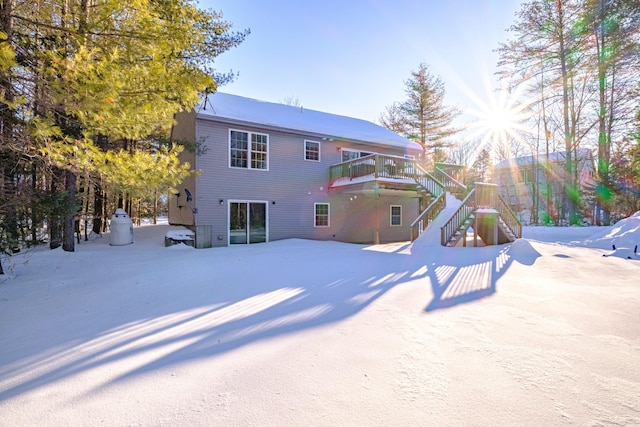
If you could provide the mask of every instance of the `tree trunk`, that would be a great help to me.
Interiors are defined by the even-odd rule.
[[[76,195],[76,174],[71,171],[66,171],[65,187],[66,191],[64,204],[65,210],[63,234],[63,241],[62,246],[64,251],[71,252],[75,251],[75,229],[76,205],[75,201]]]
[[[41,218],[38,212],[36,200],[36,195],[38,192],[38,177],[37,166],[34,161],[31,165],[31,181],[32,187],[31,204],[31,210],[30,214],[31,218],[31,224],[30,228],[31,234],[31,241],[34,246],[38,242],[38,228],[41,224]]]
[[[7,248],[0,247],[0,253],[3,249],[11,249],[14,244],[10,242],[17,237],[17,230],[18,226],[15,201],[17,197],[15,180],[11,178],[15,175],[12,165],[16,163],[15,154],[8,148],[14,139],[14,126],[15,114],[13,110],[6,108],[0,108],[0,127],[2,131],[0,146],[0,161],[2,165],[0,171],[0,220],[5,224],[0,224],[0,233],[8,234],[9,240]],[[0,30],[11,37],[13,19],[12,21],[13,0],[8,0],[0,2]],[[0,90],[7,101],[14,101],[13,83],[11,73],[7,71],[0,74]]]
[[[132,201],[130,196],[128,195],[127,195],[124,200],[124,208],[122,208],[126,211],[130,218],[131,218],[133,213],[132,210]]]
[[[153,224],[155,225],[157,224],[158,208],[158,195],[156,191],[154,191],[154,196],[153,215]]]
[[[87,196],[85,199],[83,211],[83,220],[84,236],[84,240],[88,242],[88,223],[89,201],[89,194],[90,182],[87,178],[85,185],[86,185],[87,192]]]
[[[538,142],[536,139],[536,150],[533,156],[532,167],[533,165],[532,174],[532,194],[533,198],[532,203],[532,210],[530,219],[530,223],[538,224],[539,194],[539,178],[538,174],[539,162]]]
[[[598,174],[600,181],[602,191],[597,196],[598,203],[602,210],[602,220],[601,220],[599,211],[597,221],[605,224],[608,211],[607,201],[605,195],[607,193],[605,189],[609,187],[609,164],[607,159],[606,132],[605,118],[606,116],[605,64],[603,55],[604,39],[603,27],[596,31],[596,32],[596,53],[598,62],[599,102],[598,127]]]
[[[563,199],[564,215],[568,216],[571,222],[575,214],[575,208],[573,195],[575,191],[575,186],[573,180],[573,165],[572,156],[573,140],[569,116],[569,73],[567,67],[567,59],[568,53],[565,45],[564,20],[564,8],[562,0],[556,0],[556,5],[558,16],[559,40],[559,54],[561,69],[562,93],[563,121],[565,144],[565,189]]]
[[[106,228],[105,213],[105,195],[102,186],[98,181],[94,186],[93,224],[92,229],[93,232],[100,235],[104,232]]]
[[[95,233],[100,235],[106,231],[106,215],[107,201],[105,192],[100,178],[96,177],[93,190],[94,194],[93,213],[93,222],[92,231]],[[96,144],[101,150],[106,151],[108,144],[108,139],[103,136],[97,136],[95,139]]]
[[[49,239],[49,243],[50,249],[56,249],[62,245],[62,228],[61,219],[62,203],[58,200],[63,177],[64,171],[56,167],[53,170],[51,177],[50,192],[51,203],[48,223]]]

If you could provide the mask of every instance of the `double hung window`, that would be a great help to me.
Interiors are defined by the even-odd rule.
[[[402,206],[400,205],[391,205],[390,208],[390,225],[393,226],[401,226],[402,224]]]
[[[305,140],[304,143],[305,156],[305,160],[314,161],[320,161],[320,143],[313,141]]]
[[[315,227],[329,227],[329,212],[330,212],[328,203],[315,203],[314,208],[315,206]]]
[[[268,135],[251,132],[235,130],[230,130],[229,137],[229,166],[233,168],[240,168],[268,170]]]

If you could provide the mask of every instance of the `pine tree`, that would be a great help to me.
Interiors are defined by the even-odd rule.
[[[228,80],[232,75],[215,73],[214,57],[242,42],[248,31],[234,33],[220,13],[198,9],[196,0],[147,1],[143,0],[53,0],[45,2],[26,0],[4,0],[0,9],[0,18],[7,33],[7,43],[0,41],[0,63],[7,58],[4,46],[8,45],[16,58],[7,71],[1,71],[0,109],[5,131],[11,118],[21,128],[3,136],[0,154],[8,152],[8,147],[17,147],[18,156],[33,164],[41,163],[49,169],[33,169],[48,180],[49,200],[59,205],[50,209],[49,228],[55,234],[58,229],[57,222],[64,223],[63,239],[51,236],[52,245],[61,240],[64,250],[73,251],[74,218],[78,204],[75,194],[78,176],[83,176],[82,185],[92,189],[91,182],[131,193],[142,189],[174,184],[177,176],[184,177],[187,172],[177,161],[178,149],[159,146],[150,135],[168,134],[175,113],[193,108],[201,93],[215,91],[218,83]],[[61,208],[63,213],[60,221],[54,216]],[[16,144],[16,134],[22,138]]]
[[[492,178],[493,164],[491,151],[486,147],[481,150],[467,173],[468,184],[472,185],[473,183],[478,182],[486,183],[491,182]]]
[[[443,149],[447,144],[446,140],[458,131],[452,123],[459,113],[457,110],[444,104],[445,89],[444,84],[440,78],[432,74],[426,64],[421,63],[417,70],[411,71],[410,77],[404,82],[406,99],[402,102],[395,103],[388,107],[379,120],[384,126],[417,142],[423,146],[427,155],[434,162],[446,160],[446,154]]]

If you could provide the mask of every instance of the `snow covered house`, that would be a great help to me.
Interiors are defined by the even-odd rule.
[[[289,238],[298,238],[362,243],[404,241],[411,240],[416,218],[440,193],[414,159],[423,152],[420,145],[368,121],[291,106],[273,103],[218,92],[207,97],[194,111],[178,115],[172,138],[193,142],[197,149],[183,152],[183,157],[200,175],[183,183],[169,201],[169,224],[187,226],[195,231],[196,248],[265,242]]]
[[[499,193],[513,211],[519,212],[525,222],[529,222],[533,211],[537,209],[541,220],[546,213],[552,221],[561,219],[563,202],[566,194],[565,187],[567,181],[565,165],[566,151],[552,153],[535,156],[525,156],[501,161],[494,166],[494,180],[498,186]],[[592,152],[588,149],[582,148],[577,150],[577,182],[583,204],[581,208],[581,214],[586,219],[592,218],[594,211],[595,166]]]

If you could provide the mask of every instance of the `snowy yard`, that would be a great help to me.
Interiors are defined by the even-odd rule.
[[[611,227],[560,228],[524,227],[524,238],[512,244],[492,247],[442,248],[426,234],[414,243],[371,246],[299,240],[201,250],[182,245],[164,247],[164,235],[174,227],[162,225],[135,228],[133,245],[110,247],[108,235],[76,246],[76,253],[38,249],[3,260],[7,275],[0,277],[0,426],[183,425],[376,425],[391,426],[424,425],[445,426],[640,425],[640,257],[632,251],[640,241],[640,213]]]

